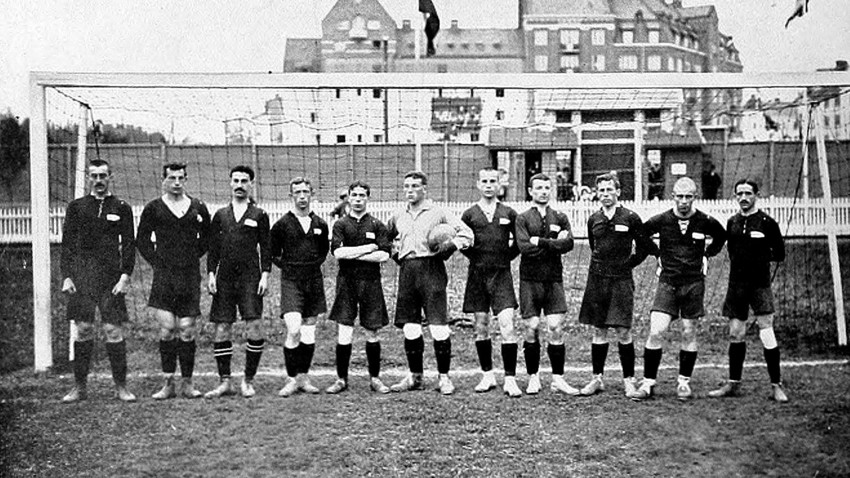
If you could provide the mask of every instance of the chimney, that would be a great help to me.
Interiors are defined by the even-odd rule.
[[[518,24],[517,28],[522,30],[523,26],[523,22],[525,11],[525,0],[518,0]]]
[[[836,63],[835,70],[838,71],[848,71],[848,61],[846,60],[837,60]]]
[[[409,20],[403,20],[402,25],[402,30],[410,30],[411,28],[411,21]]]
[[[459,30],[458,21],[459,20],[454,19],[452,20],[451,21],[451,30],[455,31]]]

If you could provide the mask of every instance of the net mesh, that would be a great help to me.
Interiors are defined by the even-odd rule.
[[[782,88],[718,88],[707,81],[703,88],[499,88],[335,87],[253,87],[212,88],[54,87],[47,88],[50,200],[53,209],[52,242],[60,242],[63,208],[76,194],[77,131],[81,106],[86,109],[87,158],[107,159],[115,173],[113,192],[133,205],[137,219],[145,203],[161,195],[161,165],[171,162],[187,163],[189,193],[209,203],[211,212],[229,202],[229,169],[244,163],[258,172],[255,200],[276,219],[289,209],[289,179],[300,175],[311,179],[315,188],[314,210],[328,219],[342,192],[353,179],[365,180],[372,186],[371,211],[384,221],[401,203],[403,173],[418,167],[429,176],[429,196],[459,214],[477,199],[477,171],[488,166],[505,170],[505,201],[520,212],[528,208],[527,181],[536,172],[552,177],[556,208],[567,212],[581,245],[565,257],[565,282],[573,318],[577,316],[591,252],[585,243],[587,217],[597,208],[593,196],[594,177],[602,172],[617,171],[623,186],[622,200],[645,219],[670,207],[670,192],[676,178],[687,175],[697,181],[702,197],[696,206],[724,223],[738,208],[731,199],[733,183],[743,177],[760,183],[762,208],[776,218],[787,238],[788,258],[775,272],[774,292],[777,298],[778,332],[795,341],[835,343],[836,334],[829,262],[824,234],[824,211],[814,124],[808,117],[822,111],[832,193],[840,235],[850,233],[850,86]],[[725,322],[718,317],[727,286],[728,264],[725,252],[711,264],[705,300],[713,334],[725,334]],[[152,272],[140,257],[128,306],[139,329],[155,329],[145,310]],[[657,282],[651,259],[636,270],[636,317],[646,318]],[[455,257],[450,268],[450,316],[461,317],[460,303],[466,278],[466,261]],[[54,296],[54,329],[57,336],[65,333],[63,301]],[[389,307],[393,311],[396,267],[384,265]],[[333,300],[333,259],[326,263],[329,302]],[[58,250],[54,246],[54,291],[58,291]],[[268,319],[278,316],[274,298],[267,306]],[[839,242],[842,257],[850,257],[846,239]],[[56,357],[67,347],[58,339]]]

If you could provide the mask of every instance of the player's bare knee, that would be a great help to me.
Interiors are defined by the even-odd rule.
[[[525,324],[524,331],[525,341],[530,342],[537,342],[539,339],[539,322],[540,322],[538,317],[533,317],[525,320]]]
[[[451,328],[447,325],[430,325],[429,330],[433,339],[436,341],[443,341],[449,339],[451,334]]]
[[[403,327],[403,332],[405,339],[410,340],[416,340],[422,336],[422,326],[419,324],[405,324]]]
[[[608,343],[608,329],[598,327],[594,327],[593,330],[592,342],[597,344]]]
[[[736,319],[730,319],[729,326],[729,335],[730,341],[735,342],[739,342],[744,340],[746,335],[747,329],[747,322]]]
[[[252,319],[246,321],[245,331],[247,339],[252,340],[260,340],[264,338],[264,332],[263,323],[262,319]]]
[[[768,314],[766,315],[762,315],[756,316],[756,323],[760,330],[771,328],[773,328],[774,324],[774,314]]]
[[[490,336],[490,318],[489,314],[485,313],[474,313],[475,321],[475,340],[487,340]]]
[[[354,330],[353,326],[340,324],[338,326],[337,342],[341,345],[349,345],[352,343],[353,339]]]
[[[113,324],[103,324],[104,332],[106,337],[106,341],[112,343],[121,342],[123,339],[123,331],[121,327],[117,325]]]
[[[89,341],[94,340],[95,336],[95,328],[91,323],[87,322],[76,322],[77,329],[76,336],[76,341]]]
[[[213,339],[217,342],[227,341],[231,339],[231,325],[226,323],[217,323],[214,334],[215,338]]]
[[[628,344],[633,342],[633,337],[630,328],[615,328],[615,333],[619,344]]]
[[[177,335],[175,328],[166,328],[162,327],[160,330],[160,339],[164,341],[170,341],[175,339]],[[182,332],[181,335],[182,337]]]

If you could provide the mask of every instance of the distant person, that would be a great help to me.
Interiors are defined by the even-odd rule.
[[[563,266],[561,256],[574,249],[574,241],[569,220],[565,214],[550,207],[551,181],[547,175],[539,173],[530,178],[528,192],[532,199],[532,206],[526,211],[518,215],[516,223],[516,240],[521,254],[520,267],[520,309],[525,328],[524,354],[529,377],[526,393],[531,395],[538,394],[541,388],[539,374],[540,352],[540,321],[544,318],[549,337],[547,351],[552,369],[551,390],[577,396],[580,391],[567,383],[564,377],[565,354],[564,335],[564,324],[567,307],[563,283]]]
[[[125,296],[134,267],[136,254],[133,213],[129,204],[112,195],[109,189],[113,176],[109,165],[105,160],[91,160],[87,168],[88,195],[74,200],[68,204],[63,229],[61,265],[63,279],[62,292],[68,294],[67,318],[77,324],[77,336],[74,342],[74,388],[61,399],[65,404],[87,399],[87,380],[96,332],[94,327],[95,313],[99,308],[106,340],[106,350],[109,360],[117,399],[131,403],[137,398],[126,389],[127,364],[123,325],[128,319]]]
[[[321,392],[311,382],[308,374],[314,357],[318,316],[327,311],[323,274],[321,268],[330,249],[328,224],[311,210],[311,202],[314,192],[310,179],[295,176],[290,182],[291,210],[282,216],[271,229],[270,248],[272,259],[281,271],[281,313],[286,326],[284,349],[285,366],[288,379],[278,395],[288,397],[299,391],[314,394]]]
[[[207,253],[209,242],[210,215],[205,203],[185,193],[187,178],[186,165],[181,163],[170,163],[162,167],[162,195],[146,205],[141,215],[138,228],[137,245],[139,252],[153,268],[153,278],[148,304],[160,327],[159,347],[162,371],[165,376],[165,385],[151,397],[157,401],[176,397],[178,392],[174,377],[179,359],[182,380],[179,393],[186,398],[198,398],[203,395],[192,384],[196,348],[195,337],[195,320],[200,314],[200,258]]]
[[[339,194],[339,201],[331,212],[331,217],[334,219],[339,219],[343,217],[347,214],[349,210],[348,191],[346,191]]]
[[[447,296],[446,288],[448,280],[444,261],[448,260],[456,250],[462,250],[473,245],[473,233],[460,219],[427,198],[427,176],[419,171],[411,171],[404,175],[403,186],[407,205],[393,213],[388,223],[389,238],[395,241],[393,251],[396,260],[400,265],[398,276],[398,293],[396,302],[395,325],[404,331],[404,348],[410,373],[403,379],[390,387],[393,392],[401,392],[423,389],[424,351],[423,324],[428,324],[432,339],[439,377],[439,392],[444,395],[452,395],[455,388],[449,377],[452,353],[451,330],[448,323]],[[430,232],[440,224],[447,224],[455,230],[456,237],[439,245],[437,251],[430,248],[428,237]]]
[[[635,367],[635,351],[631,332],[634,309],[634,282],[632,276],[632,269],[642,263],[654,246],[643,230],[643,222],[636,213],[620,205],[619,200],[621,189],[617,174],[608,173],[596,177],[596,187],[602,207],[590,216],[586,225],[591,255],[587,281],[579,315],[579,322],[593,327],[591,357],[593,378],[581,391],[581,395],[592,395],[604,389],[603,375],[609,346],[608,335],[612,330],[618,340],[618,350],[623,372],[624,391],[630,397],[636,390],[634,373]]]
[[[481,197],[478,202],[463,212],[461,219],[472,231],[474,236],[473,245],[461,252],[469,259],[467,282],[464,295],[463,312],[473,314],[475,319],[475,345],[482,373],[482,379],[475,387],[475,392],[487,392],[497,386],[492,366],[492,342],[490,334],[491,311],[497,318],[501,334],[501,349],[505,375],[503,391],[511,397],[522,396],[516,382],[517,338],[514,323],[515,310],[518,306],[514,289],[511,262],[519,253],[514,236],[517,213],[511,208],[499,202],[497,198],[499,172],[491,168],[479,170],[478,189]]]
[[[715,165],[711,162],[709,162],[702,174],[702,179],[703,199],[715,200],[718,199],[718,195],[722,182],[720,175],[716,171]]]
[[[509,174],[506,170],[502,168],[498,168],[497,170],[499,174],[499,185],[496,197],[501,203],[507,200],[508,193],[510,182]]]
[[[232,168],[230,172],[231,204],[218,210],[213,217],[210,228],[210,246],[207,259],[208,289],[212,297],[210,320],[215,326],[213,349],[220,380],[219,386],[205,394],[205,398],[212,399],[236,393],[231,384],[231,359],[233,354],[232,327],[237,317],[237,310],[245,324],[246,343],[244,376],[240,388],[241,395],[248,399],[256,394],[253,383],[265,345],[265,334],[263,326],[263,298],[268,289],[268,278],[271,268],[269,218],[267,213],[256,205],[251,198],[255,176],[253,169],[243,164]]]
[[[664,171],[661,166],[661,162],[651,162],[648,172],[648,194],[647,199],[651,200],[655,199],[659,200],[663,199],[665,186],[665,182]]]
[[[366,330],[367,336],[365,348],[371,390],[382,394],[389,393],[390,389],[380,380],[381,358],[381,344],[378,332],[389,323],[388,314],[381,281],[381,263],[389,259],[391,248],[387,227],[378,219],[369,214],[367,210],[371,189],[367,183],[358,180],[350,184],[348,192],[350,211],[333,224],[331,252],[338,259],[339,269],[336,284],[336,296],[329,316],[330,320],[337,323],[336,367],[338,378],[325,392],[336,395],[349,387],[348,375],[352,346],[355,319],[359,316],[361,326]]]
[[[565,167],[556,173],[557,197],[557,201],[566,201],[569,195],[569,188],[568,173]]]
[[[708,258],[715,256],[721,251],[726,240],[726,231],[717,220],[694,208],[697,188],[693,180],[683,176],[673,185],[674,208],[649,219],[645,224],[645,233],[649,236],[659,234],[659,245],[650,252],[659,258],[660,274],[654,301],[650,313],[650,328],[644,351],[644,380],[630,398],[639,401],[652,396],[656,383],[658,370],[662,359],[663,335],[673,320],[682,319],[682,325],[677,396],[679,400],[688,400],[693,396],[690,381],[697,358],[697,321],[705,315],[704,303],[705,275]]]
[[[734,192],[740,208],[738,213],[729,218],[727,225],[728,241],[727,248],[730,259],[730,273],[727,292],[723,307],[723,315],[729,319],[730,341],[728,352],[729,358],[729,379],[722,387],[708,393],[710,397],[716,398],[739,395],[743,369],[747,349],[745,337],[749,327],[754,321],[758,326],[772,391],[772,398],[778,402],[788,402],[781,380],[780,367],[780,350],[774,332],[774,303],[771,288],[770,262],[782,262],[785,257],[784,242],[777,222],[757,207],[759,188],[755,180],[741,179],[735,183]],[[749,317],[749,308],[753,309],[753,318]]]

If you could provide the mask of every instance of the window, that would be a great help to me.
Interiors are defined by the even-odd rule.
[[[634,31],[632,30],[623,30],[622,33],[622,43],[626,44],[630,44],[634,42]]]
[[[497,121],[501,121],[504,120],[505,114],[503,110],[496,110],[495,114],[495,118]]]
[[[571,29],[560,30],[560,44],[562,49],[570,50],[574,50],[579,48],[579,30]]]
[[[645,110],[645,121],[648,123],[661,123],[661,110],[657,109],[653,109],[651,110]]]
[[[683,62],[681,58],[677,58],[676,61],[676,70],[674,71],[681,72],[683,71]]]
[[[658,30],[649,30],[648,33],[648,42],[651,43],[660,43],[660,31]]]
[[[335,95],[337,99],[341,98],[341,89],[337,88],[335,91]]]
[[[674,71],[675,69],[674,59],[672,57],[668,57],[667,62],[667,71]]]
[[[652,55],[647,57],[647,70],[652,71],[661,71],[661,57],[658,55]]]
[[[344,135],[337,135],[336,138],[336,142],[339,143],[345,143],[346,141],[346,136]]]
[[[621,55],[619,58],[619,66],[620,70],[633,71],[637,70],[638,65],[637,64],[637,55]]]
[[[369,30],[380,30],[381,28],[381,22],[378,20],[369,20],[367,24],[368,31]]]
[[[548,30],[540,29],[536,29],[538,30],[534,30],[534,44],[537,46],[548,46]]]
[[[358,143],[362,143],[362,135],[357,135],[357,141]]]
[[[839,114],[836,114],[834,117],[834,124],[836,128],[841,126],[841,118]]]
[[[321,143],[321,135],[317,134],[315,136],[316,143],[319,144]]]
[[[560,58],[560,67],[562,72],[571,72],[576,70],[579,66],[579,56],[575,54],[569,55],[562,55]]]
[[[684,71],[686,72],[690,72],[691,70],[691,65],[690,61],[686,60],[685,59],[684,66]]]
[[[592,41],[592,45],[605,45],[605,29],[591,29]]]
[[[382,97],[382,90],[378,88],[376,88],[372,90],[373,98],[378,99]]]
[[[383,135],[379,134],[375,134],[374,136],[373,134],[373,142],[376,143],[382,143],[384,138]]]
[[[310,115],[310,122],[312,123],[316,123],[317,121],[317,113],[315,112],[311,112]]]
[[[548,71],[548,56],[544,55],[536,55],[534,61],[534,70],[540,72],[544,71]]]
[[[495,96],[498,97],[504,97],[505,95],[505,90],[502,88],[497,88],[495,91]]]
[[[480,134],[478,133],[470,133],[470,141],[475,142],[481,141],[480,140]]]
[[[555,123],[572,123],[572,110],[555,110]]]
[[[605,71],[605,55],[594,55],[593,58],[593,71]]]

